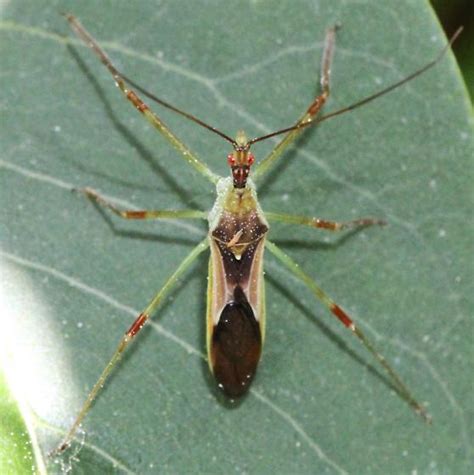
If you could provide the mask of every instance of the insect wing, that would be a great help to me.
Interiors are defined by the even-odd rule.
[[[247,391],[256,371],[263,344],[265,328],[265,305],[263,271],[263,255],[265,239],[263,235],[259,241],[248,246],[238,259],[226,245],[211,238],[211,253],[209,265],[207,324],[207,337],[209,365],[219,385],[229,397],[240,397]]]

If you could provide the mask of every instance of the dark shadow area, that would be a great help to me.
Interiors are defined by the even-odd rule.
[[[451,37],[460,25],[464,27],[464,31],[454,44],[452,48],[464,77],[464,79],[471,96],[471,103],[474,99],[474,56],[473,52],[474,38],[474,2],[471,0],[430,0],[433,7],[439,18],[447,37]]]

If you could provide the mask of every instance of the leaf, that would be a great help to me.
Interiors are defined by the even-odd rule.
[[[4,377],[0,372],[0,445],[1,449],[0,454],[0,469],[1,473],[25,473],[33,469],[33,454],[29,445],[30,443],[27,430],[16,400],[10,392]]]
[[[263,209],[343,220],[372,215],[389,220],[389,227],[337,235],[274,224],[270,238],[287,251],[359,323],[433,415],[434,425],[428,428],[391,389],[384,374],[363,348],[274,258],[267,254],[267,339],[262,362],[251,393],[238,404],[229,404],[218,394],[205,362],[206,257],[198,260],[118,367],[86,419],[74,447],[48,466],[52,474],[72,468],[73,473],[347,473],[470,473],[472,469],[472,324],[467,312],[472,306],[472,108],[450,52],[434,69],[378,101],[307,131],[294,150],[287,152],[259,190]],[[35,416],[33,427],[43,457],[58,444],[126,329],[183,258],[206,233],[205,222],[125,222],[96,207],[70,188],[89,186],[125,205],[160,209],[211,208],[214,190],[123,100],[102,64],[75,37],[50,3],[19,1],[4,6],[0,25],[3,103],[1,177],[4,274],[11,306],[2,312],[2,328],[17,358],[8,370],[24,383],[24,397]],[[407,75],[436,56],[447,40],[425,2],[398,2],[390,8],[378,2],[144,2],[136,3],[74,2],[74,12],[124,72],[161,97],[231,135],[243,127],[251,137],[291,125],[316,95],[324,29],[340,20],[333,69],[332,93],[326,112],[348,105]],[[220,138],[156,106],[159,115],[214,171],[225,175],[228,146]],[[254,147],[258,161],[275,145],[270,141]]]

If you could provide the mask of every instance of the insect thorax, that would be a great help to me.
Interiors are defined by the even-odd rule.
[[[245,253],[255,248],[264,237],[269,228],[268,224],[258,203],[255,188],[250,179],[245,188],[239,189],[233,187],[231,178],[222,178],[217,185],[217,199],[209,215],[210,233],[209,237],[217,244],[224,258],[230,252],[236,260],[240,260]]]

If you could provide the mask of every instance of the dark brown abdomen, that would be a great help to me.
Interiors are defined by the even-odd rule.
[[[211,353],[214,375],[220,388],[230,397],[239,397],[246,393],[253,378],[261,355],[262,341],[260,328],[253,311],[241,287],[237,285],[234,291],[234,299],[225,306],[222,312],[218,323],[214,328],[212,339]]]

